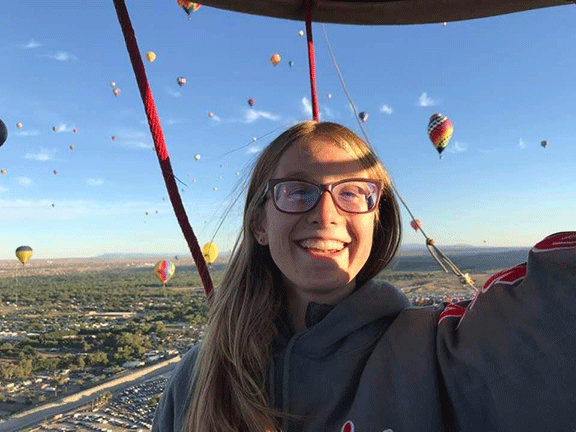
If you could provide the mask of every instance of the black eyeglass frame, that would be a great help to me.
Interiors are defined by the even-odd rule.
[[[382,194],[382,181],[368,178],[348,178],[329,184],[319,184],[306,180],[298,178],[280,178],[268,180],[265,196],[270,192],[274,206],[279,212],[287,214],[299,214],[306,213],[314,209],[319,203],[324,192],[329,192],[336,207],[345,212],[351,214],[364,214],[373,212],[378,208]],[[281,182],[294,181],[306,183],[317,187],[321,190],[317,200],[310,209],[303,211],[292,212],[281,209],[277,204],[274,192],[274,188]],[[354,181],[360,181],[373,183],[377,188],[377,197],[373,208],[369,210],[356,212],[347,210],[341,207],[334,195],[332,191],[334,187],[340,184]]]

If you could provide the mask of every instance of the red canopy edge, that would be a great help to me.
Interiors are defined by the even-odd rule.
[[[313,8],[313,20],[317,22],[363,25],[395,25],[436,23],[465,20],[494,16],[542,8],[572,4],[573,0],[422,0],[370,1],[359,2],[353,1],[323,0],[311,1]],[[201,5],[245,13],[301,21],[304,16],[303,0],[200,0]]]

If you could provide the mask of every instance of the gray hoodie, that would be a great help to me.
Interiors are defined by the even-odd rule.
[[[382,281],[370,281],[334,307],[310,303],[306,315],[307,329],[295,334],[281,314],[276,322],[280,333],[274,344],[267,385],[271,405],[301,416],[304,421],[283,421],[282,431],[382,432],[437,431],[576,431],[576,233],[559,233],[544,240],[530,251],[528,263],[499,273],[491,278],[473,301],[438,307],[411,307],[405,296],[392,286]],[[153,427],[153,432],[180,432],[193,368],[199,348],[195,346],[183,359],[171,378],[157,409]]]

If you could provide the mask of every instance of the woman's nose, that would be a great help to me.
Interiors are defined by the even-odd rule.
[[[308,220],[310,223],[325,224],[330,224],[335,223],[342,217],[341,210],[337,206],[331,193],[327,191],[324,191],[321,196],[319,201],[315,207],[308,213]]]

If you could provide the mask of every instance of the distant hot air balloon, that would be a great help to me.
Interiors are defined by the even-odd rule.
[[[252,142],[256,142],[258,139],[257,137],[252,137]]]
[[[200,4],[184,0],[177,0],[178,5],[188,14],[188,19],[192,18],[191,17],[190,14],[197,11],[201,6]]]
[[[446,27],[447,26],[447,22],[443,22],[442,25],[444,27]]]
[[[327,94],[327,99],[331,100],[330,99],[332,98],[332,94],[330,93]]]
[[[212,112],[208,112],[208,118],[212,118],[214,117],[214,113]]]
[[[7,139],[8,133],[7,127],[6,126],[2,120],[0,118],[0,146],[2,146]]]
[[[411,227],[416,231],[418,231],[422,226],[422,222],[419,220],[412,220],[410,223]]]
[[[55,206],[55,204],[53,203],[51,205],[53,209]]]
[[[72,152],[75,148],[74,145],[70,145],[69,148]]]
[[[248,98],[248,105],[251,107],[253,107],[255,103],[255,99],[254,98],[250,98],[249,100]]]
[[[114,88],[113,90],[113,94],[116,96],[118,96],[120,94],[121,90],[118,88]]]
[[[74,132],[72,133],[77,133],[78,131],[76,127],[74,127],[72,131]]]
[[[450,120],[445,116],[439,113],[434,113],[430,118],[428,126],[428,132],[430,139],[437,150],[440,155],[448,144],[453,133],[453,126]]]
[[[149,63],[153,63],[156,59],[157,56],[156,55],[153,51],[149,51],[147,52],[146,53],[146,58]]]
[[[293,61],[290,60],[288,63],[289,67],[292,67],[293,65]]]
[[[359,113],[359,118],[362,122],[366,122],[369,116],[369,114],[368,113],[363,111]]]
[[[212,242],[207,242],[203,247],[202,252],[207,264],[209,265],[213,264],[216,260],[218,256],[218,248],[216,244]]]
[[[58,171],[55,169],[54,171],[53,169],[53,174],[56,175],[57,175]]]
[[[298,34],[300,37],[304,36],[304,32],[303,30],[299,30]]]
[[[116,85],[115,81],[111,81],[110,83],[111,87],[115,87]]]
[[[19,122],[16,123],[16,127],[19,129],[22,129],[23,127],[23,123],[19,121]]]
[[[187,82],[187,79],[184,77],[178,77],[177,80],[177,82],[180,87],[184,86]]]
[[[5,173],[7,173],[5,169],[1,169],[0,172],[0,174],[5,175],[7,174]]]
[[[165,259],[157,262],[154,268],[154,272],[161,283],[164,285],[171,279],[175,272],[175,265],[170,261]]]
[[[200,160],[201,156],[200,154],[196,154],[194,157],[194,158],[196,161]]]
[[[270,61],[273,66],[277,66],[280,62],[281,61],[281,57],[279,54],[275,53],[271,55],[270,60]]]
[[[58,130],[58,126],[53,126],[52,130],[55,132],[59,131]]]
[[[548,141],[545,140],[541,141],[541,146],[544,148],[548,147],[547,146],[547,142]]]
[[[217,191],[219,189],[215,186],[211,189],[213,189],[213,191]]]
[[[16,249],[15,254],[22,264],[26,264],[30,258],[33,254],[33,251],[31,247],[27,246],[21,246]]]

